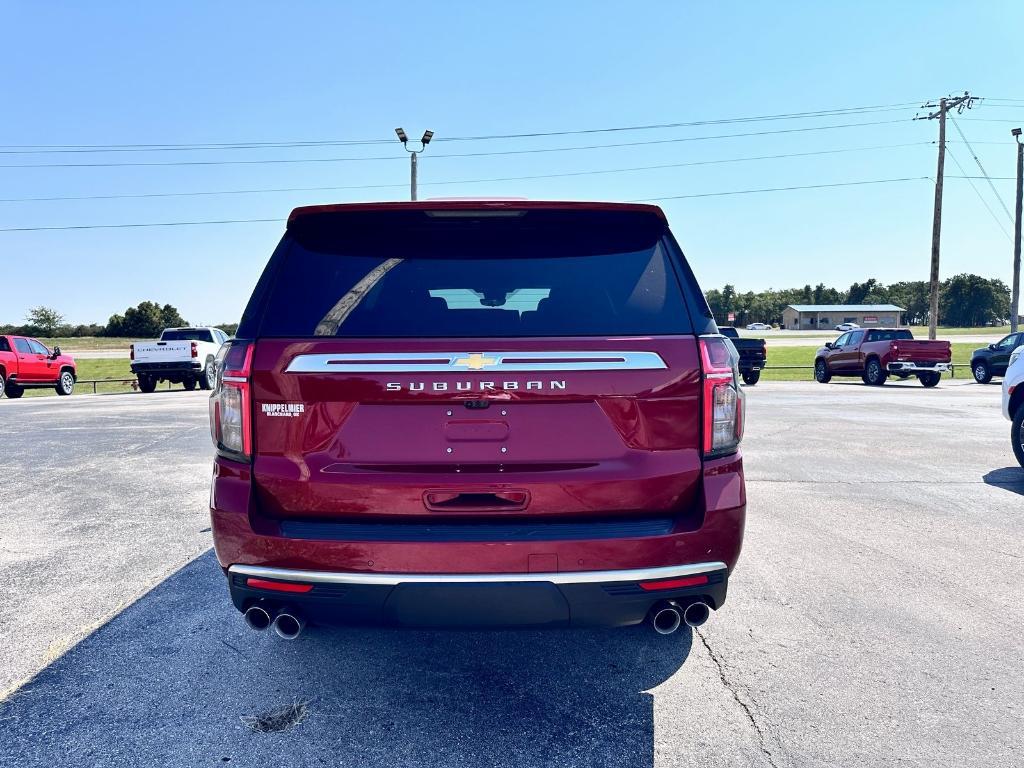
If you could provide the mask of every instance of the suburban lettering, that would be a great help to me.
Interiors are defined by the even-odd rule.
[[[407,384],[396,382],[389,382],[385,384],[386,391],[393,392],[405,391],[418,392],[429,390],[437,392],[499,391],[513,391],[521,389],[533,391],[556,390],[564,391],[568,387],[565,380],[556,380],[544,381],[532,380],[527,382],[511,381],[505,381],[498,383],[492,381],[420,382],[411,382]]]

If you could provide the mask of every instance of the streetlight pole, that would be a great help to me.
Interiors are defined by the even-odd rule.
[[[1014,243],[1011,294],[1011,316],[1010,321],[1011,333],[1018,332],[1018,323],[1020,296],[1021,237],[1022,221],[1022,195],[1024,195],[1024,146],[1021,142],[1021,128],[1013,128],[1011,134],[1015,137],[1017,146],[1016,178],[1017,182],[1016,189]]]
[[[395,131],[404,148],[410,153],[410,199],[416,202],[417,196],[418,154],[425,150],[426,146],[430,143],[434,132],[430,130],[425,131],[420,142],[421,145],[419,149],[413,149],[409,147],[409,141],[408,137],[402,128],[396,128]]]

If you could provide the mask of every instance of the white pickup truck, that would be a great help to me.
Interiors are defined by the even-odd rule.
[[[165,328],[159,340],[148,342],[137,342],[131,345],[131,370],[137,376],[139,389],[143,392],[153,392],[160,381],[183,384],[185,390],[193,390],[197,384],[204,390],[212,389],[216,382],[216,370],[215,361],[218,350],[228,337],[224,331],[211,327]]]

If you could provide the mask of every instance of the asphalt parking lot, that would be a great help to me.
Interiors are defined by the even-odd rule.
[[[1024,472],[1014,463],[997,388],[958,380],[927,391],[915,382],[869,388],[856,381],[832,383],[764,382],[748,390],[747,439],[748,520],[745,547],[726,606],[699,630],[661,638],[645,627],[613,631],[428,632],[339,629],[310,631],[293,644],[247,629],[231,604],[211,550],[207,506],[211,452],[204,392],[0,400],[0,765],[35,765],[684,766],[1016,765],[1024,751],[1024,607]],[[254,733],[242,720],[291,704],[304,711],[303,722],[280,732]]]

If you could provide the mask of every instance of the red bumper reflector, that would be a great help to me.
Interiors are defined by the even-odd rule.
[[[706,575],[700,575],[691,577],[654,581],[649,581],[639,582],[639,586],[646,591],[651,591],[673,589],[707,584],[709,580]]]
[[[312,591],[313,585],[271,581],[257,578],[247,578],[247,586],[254,588],[283,592],[294,593],[306,593]]]

